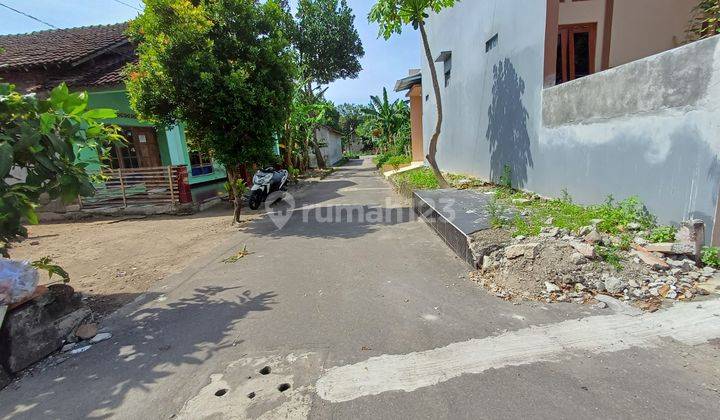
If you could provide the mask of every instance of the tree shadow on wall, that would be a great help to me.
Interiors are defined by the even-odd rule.
[[[503,174],[505,165],[511,167],[513,186],[522,188],[528,180],[527,168],[534,165],[530,148],[530,140],[527,128],[527,123],[529,115],[522,102],[522,97],[525,92],[525,84],[523,80],[517,73],[511,61],[507,58],[493,67],[494,83],[492,89],[492,102],[488,110],[489,123],[486,135],[489,145],[491,160],[490,176],[493,181],[497,182]]]

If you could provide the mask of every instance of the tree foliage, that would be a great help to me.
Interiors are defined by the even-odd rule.
[[[38,99],[34,94],[24,95],[19,93],[12,84],[0,83],[0,252],[7,256],[5,244],[20,237],[27,237],[27,230],[22,224],[23,218],[32,224],[38,223],[38,217],[35,210],[43,195],[47,201],[59,198],[66,203],[74,202],[79,196],[86,197],[94,195],[95,190],[88,167],[99,163],[98,157],[107,156],[109,144],[122,141],[118,127],[104,124],[99,120],[116,117],[115,111],[108,109],[88,109],[88,96],[86,92],[70,93],[64,83],[53,89],[47,99]],[[94,157],[85,160],[82,155]],[[44,266],[51,267],[47,259]],[[84,154],[85,149],[93,152]]]
[[[338,79],[355,78],[363,68],[358,60],[364,56],[364,50],[354,23],[355,16],[345,0],[299,0],[297,12],[295,17],[296,26],[293,37],[293,43],[298,52],[300,61],[306,72],[306,76],[310,81],[319,85],[327,84]]]
[[[440,12],[443,8],[451,8],[458,0],[379,0],[373,7],[369,15],[369,21],[378,23],[379,27],[379,35],[388,40],[394,34],[401,34],[403,26],[408,25],[412,25],[415,30],[419,29],[420,24],[424,22],[429,16],[427,12],[431,11],[436,13]]]
[[[688,38],[692,41],[720,34],[720,0],[701,0],[695,8],[693,9],[688,29]]]
[[[274,162],[274,142],[288,116],[293,91],[294,59],[286,32],[291,18],[276,1],[232,0],[146,0],[144,12],[130,24],[129,34],[138,45],[138,62],[127,69],[129,79],[127,84],[132,106],[142,117],[169,126],[183,121],[195,147],[209,153],[226,167],[232,186],[239,179],[243,164]],[[239,218],[241,201],[236,193],[235,221]]]
[[[426,20],[429,16],[428,12],[439,13],[442,9],[452,7],[458,0],[378,0],[371,10],[368,17],[369,21],[379,24],[379,35],[388,40],[393,34],[400,34],[404,26],[410,24],[416,30],[420,31],[424,51],[431,77],[437,111],[437,117],[435,129],[430,140],[429,151],[426,157],[437,178],[441,188],[448,188],[449,186],[438,166],[436,160],[437,145],[441,131],[443,119],[442,101],[438,79],[433,56],[430,47],[425,27]]]
[[[409,108],[406,102],[398,99],[392,102],[389,101],[388,96],[387,89],[383,87],[383,93],[382,98],[372,95],[370,105],[364,108],[364,112],[369,118],[375,133],[374,137],[378,138],[380,148],[383,152],[387,151],[389,147],[396,145],[398,138],[402,140],[403,128],[409,127]]]

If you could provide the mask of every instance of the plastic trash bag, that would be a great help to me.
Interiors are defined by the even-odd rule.
[[[39,281],[39,275],[37,270],[26,261],[16,261],[4,258],[0,258],[0,305],[9,305],[20,301],[33,294]]]

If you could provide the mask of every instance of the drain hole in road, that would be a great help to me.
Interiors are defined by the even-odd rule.
[[[290,389],[290,384],[286,383],[284,383],[278,386],[278,391],[283,392],[289,389]]]
[[[259,373],[263,375],[266,375],[270,373],[271,372],[271,368],[268,366],[266,366],[260,370]]]
[[[249,399],[253,399],[256,395],[255,392],[252,392],[247,395],[247,396]]]
[[[220,389],[215,392],[215,396],[220,397],[224,396],[227,392],[229,390],[225,389]]]

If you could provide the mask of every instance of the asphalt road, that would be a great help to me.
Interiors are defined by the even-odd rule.
[[[353,161],[335,174],[295,196],[295,211],[281,230],[268,218],[252,222],[240,233],[107,320],[113,338],[0,392],[0,418],[120,418],[124,419],[215,418],[498,418],[576,419],[581,418],[675,418],[716,419],[720,417],[720,303],[709,301],[646,317],[634,317],[572,304],[509,303],[495,298],[467,279],[467,268],[423,222],[412,219],[407,204],[397,197],[366,161]],[[250,254],[234,263],[222,262],[245,246]]]

